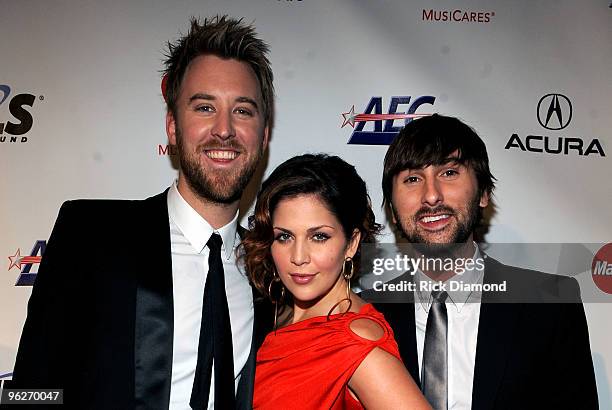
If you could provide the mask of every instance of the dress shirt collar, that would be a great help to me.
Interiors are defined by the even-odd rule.
[[[450,283],[454,281],[460,281],[464,284],[474,284],[483,282],[484,270],[476,268],[472,270],[466,270],[462,275],[455,275],[444,282],[449,290],[447,291],[448,299],[457,310],[460,313],[464,305],[469,302],[479,302],[481,298],[481,292],[468,290],[450,290]],[[419,286],[416,286],[416,294],[421,306],[427,313],[432,303],[432,297],[431,292],[421,291]],[[427,282],[432,283],[437,282],[430,278],[419,269],[415,275],[415,283]],[[482,257],[480,250],[477,244],[474,242],[475,253],[472,257],[474,261]]]
[[[228,260],[232,257],[236,243],[236,234],[238,223],[238,210],[230,222],[224,226],[216,230],[186,202],[179,192],[176,180],[169,189],[167,199],[169,216],[192,246],[196,252],[201,254],[214,231],[222,237],[223,244],[222,248],[226,258]]]

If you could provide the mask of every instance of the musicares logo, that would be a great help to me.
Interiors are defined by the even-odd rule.
[[[423,9],[422,12],[422,20],[432,22],[446,22],[469,23],[490,23],[492,19],[495,15],[495,11],[478,11],[457,9],[451,10],[445,10]]]

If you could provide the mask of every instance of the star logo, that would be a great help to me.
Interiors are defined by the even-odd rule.
[[[344,113],[342,113],[343,119],[344,117],[343,123],[341,127],[342,128],[348,124],[352,127],[354,128],[355,118],[356,117],[354,109],[354,104],[349,111]]]
[[[10,271],[13,267],[17,267],[21,272],[21,262],[22,258],[20,254],[20,249],[18,248],[15,254],[16,255],[10,256],[8,257],[10,262],[8,269]]]
[[[22,264],[34,264],[40,263],[42,256],[21,256],[19,247],[14,256],[9,256],[8,258],[10,262],[8,270],[10,270],[16,266],[20,272],[22,269]]]

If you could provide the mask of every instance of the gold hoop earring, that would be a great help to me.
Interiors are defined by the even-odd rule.
[[[283,302],[285,297],[285,287],[282,283],[275,269],[274,268],[273,278],[268,287],[268,296],[271,302],[275,305],[274,318],[274,331],[276,336],[278,314],[278,308],[279,304]],[[280,292],[280,296],[277,301],[273,298],[272,287],[274,283],[280,283],[281,288]]]
[[[347,257],[344,264],[343,265],[343,276],[347,283],[347,287],[346,298],[350,300],[350,283],[352,276],[353,278],[354,270],[354,263],[351,257]],[[345,272],[345,267],[347,262],[350,262],[350,273]],[[350,305],[349,308],[350,310]]]
[[[350,281],[351,277],[352,278],[354,271],[354,265],[353,261],[351,257],[347,257],[344,262],[342,272],[342,274],[345,279]],[[345,269],[347,261],[348,262],[350,262],[350,273],[346,273]]]
[[[346,257],[343,263],[343,267],[341,273],[342,277],[345,279],[347,285],[346,292],[346,297],[342,299],[332,306],[330,310],[327,315],[327,321],[330,321],[330,316],[335,308],[339,306],[342,302],[348,301],[348,306],[346,310],[341,314],[342,316],[347,313],[351,309],[352,305],[352,300],[350,297],[350,281],[353,275],[354,271],[354,265],[353,261],[351,257]],[[350,273],[346,273],[346,266],[347,262],[350,262]]]

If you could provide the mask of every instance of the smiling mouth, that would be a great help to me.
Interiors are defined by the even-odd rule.
[[[240,154],[239,152],[231,150],[205,150],[204,152],[207,157],[214,160],[230,161],[233,160],[239,156]]]
[[[449,225],[452,214],[448,213],[442,213],[444,214],[426,215],[418,218],[418,223],[421,228],[429,232],[433,232],[440,231],[446,229]]]
[[[425,223],[430,223],[448,219],[451,216],[448,214],[440,214],[442,215],[427,216],[421,217],[420,220],[421,221]]]

